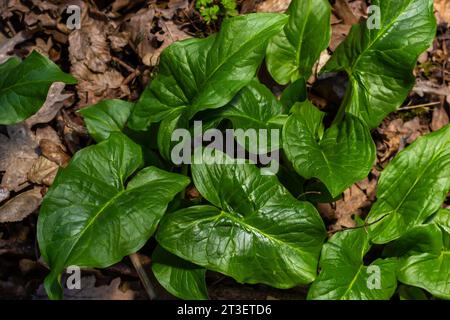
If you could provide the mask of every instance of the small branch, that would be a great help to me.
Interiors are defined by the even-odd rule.
[[[306,192],[305,192],[301,194],[298,197],[297,195],[297,199],[298,199],[306,195],[314,194],[317,195],[321,195],[322,193],[318,191],[308,191]]]
[[[126,69],[127,69],[127,71],[131,73],[135,72],[135,69],[130,66],[126,63],[120,59],[114,56],[112,56],[112,60],[115,62],[119,64]]]
[[[150,300],[155,300],[156,298],[156,293],[154,287],[151,282],[145,270],[142,265],[138,254],[136,253],[129,256],[132,263],[137,272],[140,279],[145,289]]]
[[[342,228],[337,230],[331,230],[327,232],[330,235],[332,235],[336,233],[341,232],[348,230],[352,230],[357,229],[366,228],[375,224],[379,222],[387,216],[389,214],[387,214],[374,221],[370,223],[364,223],[363,225],[359,226],[346,228]]]
[[[433,102],[429,103],[417,105],[403,107],[398,109],[397,111],[408,110],[420,108],[424,108],[434,106],[441,104],[441,102]]]

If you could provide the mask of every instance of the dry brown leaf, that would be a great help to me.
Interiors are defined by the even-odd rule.
[[[287,8],[288,8],[291,1],[292,0],[267,0],[257,5],[256,10],[258,12],[285,12]]]
[[[426,93],[432,94],[440,96],[450,96],[450,86],[444,87],[446,86],[440,86],[430,81],[417,80],[413,90],[415,92],[420,96],[422,97]]]
[[[336,2],[334,6],[334,10],[337,15],[343,20],[344,24],[348,25],[352,25],[358,23],[359,20],[355,15],[346,0],[336,0]]]
[[[21,124],[19,125],[7,126],[7,131],[9,138],[1,134],[0,135],[0,171],[5,171],[0,185],[11,191],[15,191],[18,192],[28,185],[27,182],[27,175],[34,162],[38,157],[36,151],[37,145],[31,132],[25,125]]]
[[[36,210],[37,210],[42,200],[41,187],[35,187],[34,189],[24,192],[18,195],[7,202],[0,208],[0,223],[11,222],[16,222],[21,221]]]
[[[29,181],[38,184],[43,184],[48,186],[52,185],[57,173],[59,168],[58,164],[54,162],[49,160],[45,156],[40,156],[34,163],[32,167],[28,173],[28,177]]]
[[[168,9],[154,9],[152,5],[142,9],[128,17],[125,21],[123,27],[130,35],[130,45],[139,56],[144,64],[150,66],[155,66],[162,51],[167,47],[174,42],[189,38],[191,37],[179,28],[170,18],[173,16],[176,10],[187,7],[188,1],[180,0],[170,1],[168,5]],[[154,34],[152,32],[156,24],[161,30]]]
[[[143,58],[143,63],[148,63],[151,67],[157,64],[162,51],[174,42],[183,40],[192,37],[180,29],[177,25],[171,21],[166,21],[159,19],[159,25],[161,26],[163,33],[156,34],[156,38],[162,43],[160,47],[154,50]]]
[[[436,14],[438,21],[439,25],[441,23],[446,23],[450,25],[450,1],[448,0],[434,0],[434,6],[437,14]]]
[[[345,227],[347,228],[356,226],[355,221],[352,217],[355,216],[359,216],[361,213],[361,208],[368,206],[371,204],[366,195],[357,185],[354,185],[348,189],[344,193],[343,198],[337,201],[336,204],[335,215],[337,220],[335,225],[338,227]]]
[[[430,132],[427,124],[421,122],[420,117],[415,117],[415,118],[405,123],[404,123],[402,119],[396,119],[392,121],[386,120],[382,124],[377,130],[384,138],[383,140],[377,142],[377,151],[379,163],[382,165],[390,159],[407,145],[413,143],[417,138]]]
[[[337,0],[333,8],[333,12],[331,21],[332,27],[332,35],[330,43],[330,48],[333,52],[339,45],[347,36],[351,28],[352,24],[358,23],[361,19],[367,17],[367,6],[364,0],[357,0],[353,1],[345,0]],[[340,19],[336,18],[339,17]]]
[[[189,6],[189,1],[187,0],[169,0],[168,4],[166,9],[157,9],[157,12],[161,14],[165,19],[170,20],[173,18],[177,11],[178,10],[183,10],[188,8]]]
[[[137,13],[130,14],[128,18],[124,21],[124,28],[130,35],[130,45],[133,49],[141,58],[144,64],[149,65],[149,59],[145,57],[152,53],[155,49],[152,45],[153,34],[152,36],[151,31],[153,24],[153,20],[155,16],[155,11],[152,6],[140,9]]]
[[[73,94],[63,94],[62,92],[65,86],[65,84],[61,82],[57,82],[52,84],[47,95],[46,101],[39,111],[35,114],[26,120],[25,123],[30,127],[34,126],[34,125],[43,123],[47,123],[53,120],[59,111],[64,105],[64,101],[71,97]]]
[[[61,147],[60,145],[50,140],[44,139],[42,139],[39,143],[39,145],[43,155],[48,159],[63,167],[67,166],[71,158],[70,157]]]
[[[104,99],[119,98],[129,95],[129,87],[123,84],[124,78],[120,72],[113,67],[111,63],[112,57],[110,52],[109,35],[115,34],[118,27],[113,21],[103,21],[90,17],[89,14],[83,14],[81,25],[81,29],[72,31],[69,36],[69,56],[71,64],[71,73],[78,80],[77,89],[80,100],[79,106],[82,107],[86,105],[94,104]],[[87,12],[87,7],[83,7],[83,12]]]
[[[10,194],[9,190],[3,187],[0,187],[0,203],[4,201],[9,198]]]
[[[344,41],[348,34],[350,30],[351,26],[342,23],[340,24],[332,25],[332,34],[329,47],[330,47],[330,50],[334,52],[339,45]]]
[[[433,109],[432,121],[430,127],[432,131],[437,131],[449,123],[449,116],[447,112],[443,106],[440,106]]]
[[[11,57],[9,53],[15,48],[15,46],[27,40],[32,36],[34,32],[30,31],[22,31],[18,33],[14,36],[14,37],[0,41],[0,65]]]
[[[58,134],[51,126],[47,125],[48,126],[37,128],[37,129],[35,133],[35,141],[39,144],[41,140],[49,140],[58,145],[64,150],[62,151],[66,151],[66,148],[62,142]]]

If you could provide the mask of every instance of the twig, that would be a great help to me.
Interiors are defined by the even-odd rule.
[[[297,199],[301,198],[303,196],[311,194],[321,195],[322,193],[318,191],[309,191],[305,192],[301,194],[298,197],[297,195]]]
[[[126,63],[124,62],[120,59],[116,57],[112,56],[112,60],[117,63],[124,67],[128,71],[131,73],[135,72],[135,69],[130,66]]]
[[[136,69],[137,70],[135,70],[126,77],[123,81],[121,85],[127,85],[132,81],[138,76],[140,75],[140,71]]]
[[[136,253],[129,256],[132,263],[137,272],[140,279],[145,289],[150,300],[154,300],[156,299],[156,295],[155,290],[146,272],[141,263],[139,256]]]
[[[363,225],[359,226],[346,228],[342,228],[337,230],[331,230],[327,232],[328,234],[332,235],[336,233],[345,231],[350,230],[358,229],[362,228],[366,228],[379,222],[387,216],[389,214],[386,214],[384,215],[375,221],[374,221],[370,223],[364,223]]]
[[[441,104],[441,102],[433,102],[429,103],[417,105],[403,107],[398,109],[397,111],[408,110],[414,109],[421,108],[429,107]]]

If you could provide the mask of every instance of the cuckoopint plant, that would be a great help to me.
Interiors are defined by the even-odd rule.
[[[332,116],[320,110],[306,98],[306,84],[321,53],[329,46],[331,9],[328,0],[293,0],[285,14],[255,13],[225,19],[218,33],[203,39],[190,39],[174,43],[162,52],[157,73],[136,103],[109,99],[80,111],[90,134],[98,143],[76,153],[68,166],[60,171],[41,204],[38,223],[39,252],[51,271],[45,280],[46,293],[53,299],[62,298],[61,275],[68,266],[105,268],[140,250],[152,236],[158,241],[152,256],[152,271],[160,284],[176,297],[187,299],[208,299],[205,272],[211,270],[233,278],[239,283],[260,284],[286,289],[301,285],[308,286],[308,299],[389,299],[397,294],[405,298],[418,290],[443,299],[450,299],[450,211],[441,207],[450,188],[450,126],[420,138],[398,154],[383,171],[378,183],[377,198],[365,220],[357,220],[357,227],[328,235],[324,221],[313,204],[333,201],[354,183],[366,177],[375,161],[376,151],[370,131],[403,103],[415,81],[412,72],[418,57],[432,43],[436,30],[432,0],[371,0],[380,9],[379,28],[369,28],[365,21],[355,25],[324,67],[322,73],[345,72],[349,80],[347,90],[336,116],[329,126],[323,119]],[[51,82],[75,83],[71,76],[63,73],[50,61],[35,52],[22,62],[13,58],[0,66],[0,124],[12,124],[22,121],[40,109]],[[202,160],[179,166],[172,164],[172,151],[177,142],[172,135],[177,128],[192,132],[194,121],[202,121],[205,130],[219,128],[281,130],[280,138],[261,149],[259,142],[237,139],[238,144],[248,151],[263,153],[281,149],[280,171],[271,175],[263,174],[258,163],[238,161],[223,151],[202,144],[195,149]],[[279,100],[256,76],[263,63],[274,80],[285,88]],[[201,197],[194,202],[183,197],[189,184],[197,189]],[[381,248],[375,260],[365,259],[373,246]],[[154,143],[142,144],[142,136],[150,138],[157,131]],[[311,187],[321,191],[321,197],[307,195]]]

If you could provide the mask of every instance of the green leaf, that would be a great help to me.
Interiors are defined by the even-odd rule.
[[[430,222],[430,224],[418,226],[412,229],[401,238],[393,243],[391,245],[402,258],[398,274],[398,278],[402,283],[424,289],[432,294],[436,297],[444,299],[450,299],[450,234],[446,232],[436,224]]]
[[[363,259],[370,248],[368,236],[364,228],[345,230],[334,234],[328,242],[323,247],[319,264],[321,271],[315,282],[312,284],[308,293],[308,299],[345,300],[388,300],[395,292],[397,284],[396,275],[397,261],[394,259],[378,259],[368,266],[363,265]],[[377,284],[377,277],[379,281]]]
[[[361,180],[367,176],[375,160],[375,147],[368,129],[359,119],[349,114],[345,118],[341,123],[335,124],[324,132],[323,120],[324,114],[308,101],[297,103],[294,107],[295,113],[289,117],[283,129],[283,141],[284,151],[298,173],[305,178],[318,178],[325,184],[333,197],[337,196],[355,182]]]
[[[307,86],[306,82],[304,78],[301,78],[290,84],[287,88],[284,89],[281,96],[280,101],[284,107],[288,110],[297,102],[304,102],[307,98]]]
[[[377,127],[386,115],[394,111],[402,104],[415,83],[415,78],[412,72],[419,55],[430,46],[435,36],[436,30],[436,23],[433,10],[433,0],[373,0],[372,4],[380,7],[380,28],[369,29],[368,22],[363,21],[360,25],[354,25],[345,41],[337,48],[331,59],[324,68],[322,72],[346,71],[350,78],[348,90],[340,111],[351,113],[365,121],[370,128]]]
[[[428,298],[426,295],[420,288],[401,285],[398,291],[400,300],[428,300]]]
[[[281,104],[267,87],[255,80],[241,90],[235,99],[232,100],[229,107],[222,114],[223,118],[228,118],[232,123],[235,131],[241,129],[247,133],[254,132],[255,139],[247,139],[242,135],[237,135],[236,138],[239,144],[249,151],[255,154],[263,154],[280,148],[280,134],[278,133],[281,126],[279,122],[282,117],[283,108]]]
[[[174,114],[168,117],[161,122],[158,132],[157,141],[159,150],[164,159],[171,162],[171,153],[173,148],[175,144],[180,143],[179,141],[172,141],[172,137],[175,130],[180,128],[187,129],[189,125],[187,119],[181,115]]]
[[[372,207],[367,219],[372,242],[381,244],[389,242],[400,237],[417,224],[421,224],[429,217],[438,210],[446,197],[450,186],[450,124],[440,130],[420,138],[396,156],[385,169],[382,173],[378,183],[377,196],[377,201]]]
[[[435,223],[436,223],[448,233],[450,233],[450,210],[448,209],[440,209],[434,219]]]
[[[314,280],[316,274],[318,257],[326,232],[322,221],[316,210],[310,203],[298,201],[280,184],[275,176],[264,176],[256,166],[251,164],[237,164],[227,156],[216,150],[213,155],[211,150],[204,149],[203,164],[192,164],[192,172],[195,185],[202,196],[215,206],[196,206],[178,211],[167,216],[162,221],[156,237],[161,246],[179,257],[204,267],[232,277],[242,283],[263,283],[279,288],[290,288],[300,284],[307,284]]]
[[[208,295],[205,280],[206,269],[203,268],[181,259],[167,251],[160,246],[157,246],[152,255],[152,270],[159,283],[170,293],[179,298],[187,300],[208,300]]]
[[[279,83],[283,85],[293,82],[300,78],[308,79],[311,75],[313,66],[318,59],[321,52],[327,48],[331,37],[331,27],[330,23],[331,9],[328,0],[293,0],[288,8],[289,20],[282,32],[271,39],[267,49],[267,56],[266,60],[268,69],[273,78]]]
[[[190,119],[199,111],[219,108],[227,104],[236,94],[240,90],[252,80],[263,58],[268,39],[280,31],[288,18],[283,14],[256,13],[224,20],[219,33],[204,39],[190,39],[172,44],[162,54],[157,76],[146,89],[134,108],[130,121],[130,125],[133,129],[140,130],[144,129],[154,122],[158,122],[172,115],[179,115],[184,113],[183,117]]]
[[[4,63],[0,65],[0,124],[8,125],[18,123],[28,118],[37,112],[45,102],[49,88],[55,82],[63,82],[67,84],[76,84],[76,79],[60,70],[52,61],[34,51],[22,62],[17,58],[11,58]]]
[[[80,151],[74,156],[68,167],[59,171],[54,183],[43,200],[38,221],[38,240],[42,256],[52,270],[45,280],[45,288],[50,298],[61,298],[62,292],[59,282],[60,275],[66,266],[76,265],[82,267],[106,267],[118,262],[125,256],[135,252],[140,249],[154,232],[170,201],[189,183],[189,179],[183,176],[166,172],[154,167],[148,167],[142,170],[125,186],[125,182],[142,164],[141,148],[121,133],[112,133],[109,139]]]
[[[121,132],[124,128],[133,107],[133,103],[116,99],[109,100],[104,100],[94,105],[82,109],[78,111],[83,117],[90,135],[98,142],[102,141],[108,138],[112,132]]]

